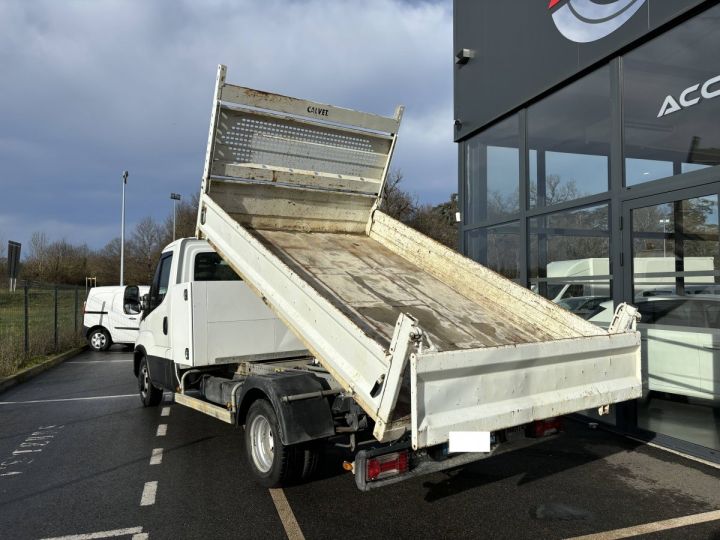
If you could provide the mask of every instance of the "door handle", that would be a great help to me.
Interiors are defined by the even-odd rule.
[[[168,333],[168,320],[167,316],[163,318],[163,332],[166,336]]]
[[[136,320],[136,317],[129,317],[129,320]]]

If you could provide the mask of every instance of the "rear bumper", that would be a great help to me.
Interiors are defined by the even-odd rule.
[[[413,452],[410,441],[386,447],[360,451],[356,456],[354,464],[354,471],[356,486],[362,491],[368,491],[424,475],[461,466],[501,454],[525,448],[557,438],[559,434],[540,438],[531,438],[525,437],[517,440],[499,443],[493,445],[490,452],[484,453],[464,453],[452,455],[444,459],[433,459],[425,449]],[[411,468],[408,472],[386,479],[370,481],[366,480],[367,470],[367,460],[373,457],[407,449],[410,453]]]

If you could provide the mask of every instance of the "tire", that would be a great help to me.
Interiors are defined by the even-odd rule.
[[[245,430],[245,443],[247,460],[258,482],[265,487],[274,488],[289,484],[303,477],[303,473],[306,468],[305,457],[300,447],[283,445],[280,439],[279,425],[276,414],[272,406],[267,400],[259,399],[250,406],[246,419]]]
[[[88,336],[88,341],[90,348],[96,351],[105,351],[109,348],[112,343],[110,336],[106,329],[100,327],[92,329]]]
[[[151,379],[146,357],[143,357],[140,363],[138,373],[138,385],[140,398],[144,407],[155,407],[161,402],[163,393],[162,391],[154,386]]]
[[[320,451],[317,444],[313,442],[304,445],[299,448],[302,456],[302,469],[299,475],[299,480],[304,482],[312,478],[316,472],[320,461]]]

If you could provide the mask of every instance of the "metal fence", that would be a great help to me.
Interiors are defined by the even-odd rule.
[[[63,351],[82,344],[82,304],[86,295],[83,287],[78,287],[19,282],[16,291],[0,290],[0,377],[11,374],[32,362],[34,358]]]

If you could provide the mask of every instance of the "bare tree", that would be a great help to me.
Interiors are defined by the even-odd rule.
[[[458,234],[455,216],[458,209],[457,200],[457,193],[452,193],[449,201],[434,206],[429,204],[421,205],[415,208],[412,218],[407,223],[420,232],[453,249],[457,249],[457,244]]]
[[[175,236],[177,239],[190,237],[194,237],[195,233],[199,202],[199,194],[195,194],[187,201],[183,199],[177,204],[176,215],[176,232]],[[162,229],[162,243],[164,247],[173,240],[173,216],[171,212],[165,220]]]
[[[116,237],[107,244],[101,249],[96,251],[92,254],[87,276],[83,277],[96,277],[98,285],[106,285],[119,283],[120,247],[120,238]]]
[[[398,170],[390,171],[385,184],[380,209],[387,214],[396,219],[404,222],[410,219],[414,214],[417,203],[416,198],[403,190],[400,185],[404,177],[402,172]]]
[[[392,217],[403,222],[430,237],[454,249],[457,249],[457,226],[455,222],[455,216],[458,209],[457,200],[457,194],[452,194],[449,201],[434,206],[429,204],[418,204],[417,199],[402,189],[401,184],[404,178],[402,172],[396,170],[389,174],[384,190],[384,194],[380,209]]]
[[[126,268],[127,282],[133,284],[146,284],[150,283],[162,249],[162,229],[151,217],[147,217],[138,223],[127,246],[127,259],[130,264]]]

